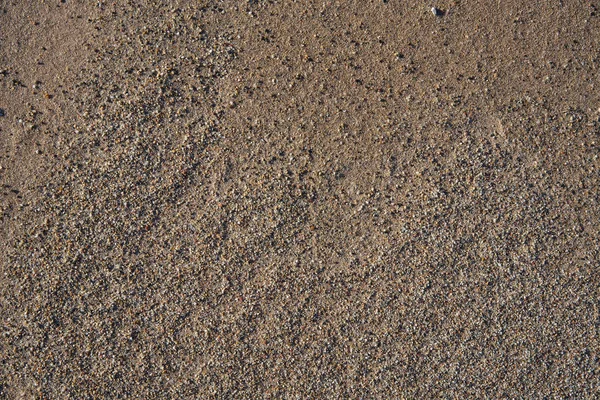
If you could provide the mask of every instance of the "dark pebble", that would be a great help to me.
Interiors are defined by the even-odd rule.
[[[444,11],[433,6],[431,10],[434,15],[440,17],[444,15]]]

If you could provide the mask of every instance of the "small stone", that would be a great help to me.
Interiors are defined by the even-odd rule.
[[[432,14],[439,17],[443,16],[443,11],[435,7],[432,7],[431,10]]]
[[[4,117],[5,116],[5,112],[3,108],[2,110],[0,107],[0,117]]]

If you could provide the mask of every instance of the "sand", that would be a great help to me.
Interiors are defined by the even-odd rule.
[[[559,1],[211,1],[3,1],[0,11],[0,399],[183,398],[354,398],[358,399],[505,398],[600,398],[600,246],[598,225],[600,214],[600,3]]]

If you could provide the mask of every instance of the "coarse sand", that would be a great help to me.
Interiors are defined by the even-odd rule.
[[[522,399],[600,399],[600,3],[596,1],[463,1],[338,0],[298,1],[3,0],[0,9],[0,398],[13,399]]]

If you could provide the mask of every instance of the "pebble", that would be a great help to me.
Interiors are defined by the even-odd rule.
[[[431,11],[434,15],[439,17],[443,16],[443,11],[435,7],[433,7],[432,6]]]
[[[3,108],[2,110],[0,107],[0,117],[4,117],[5,116],[5,112]]]

